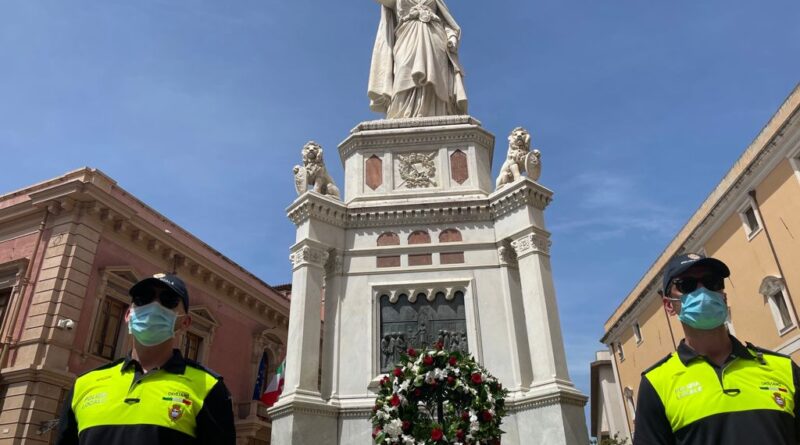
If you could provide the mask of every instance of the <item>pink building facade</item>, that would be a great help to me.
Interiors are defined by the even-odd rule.
[[[123,317],[129,301],[126,290],[137,280],[161,271],[175,271],[188,285],[193,323],[189,333],[179,340],[183,352],[222,375],[233,396],[238,445],[269,444],[270,426],[263,403],[253,400],[260,368],[264,368],[262,382],[265,386],[285,352],[290,298],[262,281],[123,190],[113,180],[98,170],[85,168],[0,197],[0,444],[53,444],[52,430],[68,391],[77,375],[127,354],[131,343]]]

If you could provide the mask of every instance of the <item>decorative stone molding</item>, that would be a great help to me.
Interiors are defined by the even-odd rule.
[[[345,227],[347,218],[347,208],[339,202],[316,194],[310,193],[302,196],[301,201],[296,202],[287,209],[287,216],[295,225],[299,225],[311,219],[319,220],[338,227]]]
[[[550,395],[544,397],[518,402],[511,402],[507,404],[508,410],[512,412],[519,412],[534,409],[538,409],[554,405],[571,405],[583,408],[587,402],[587,398],[581,394],[559,393],[558,394]]]
[[[516,253],[516,258],[521,258],[532,253],[541,253],[549,256],[550,247],[552,243],[548,237],[542,234],[532,233],[523,236],[511,242],[511,245]]]
[[[329,255],[329,253],[325,250],[307,245],[301,247],[290,255],[290,260],[292,263],[294,269],[304,266],[314,266],[324,268]]]
[[[404,128],[416,128],[436,126],[457,125],[461,125],[465,124],[478,126],[482,125],[480,121],[468,115],[457,115],[455,116],[441,116],[410,118],[388,119],[375,120],[362,122],[352,129],[350,133],[353,134],[363,131],[395,129]]]
[[[520,185],[515,184],[504,188],[492,195],[491,200],[491,206],[495,217],[499,218],[523,206],[529,205],[543,211],[552,200],[552,192],[528,179],[519,182]]]
[[[409,225],[423,225],[491,221],[493,217],[487,200],[477,200],[470,202],[445,202],[430,204],[426,207],[410,206],[406,208],[397,206],[387,207],[368,207],[347,209],[346,228],[357,228],[380,227],[385,226],[389,223],[399,221]]]
[[[352,134],[338,147],[342,159],[347,159],[359,150],[386,148],[397,148],[426,146],[435,147],[452,147],[476,144],[488,149],[491,156],[494,145],[494,136],[483,129],[478,124],[469,122],[433,123],[419,127],[413,132],[407,131],[405,126],[398,126],[393,123],[385,126],[382,121],[374,121],[380,124],[363,123],[352,130]],[[412,121],[415,119],[398,119],[392,121]]]
[[[402,182],[398,188],[404,186],[409,189],[437,187],[438,185],[436,181],[437,171],[435,162],[438,152],[430,153],[412,153],[407,155],[399,154],[397,156],[399,163],[398,171]]]
[[[497,247],[499,261],[502,266],[510,267],[514,268],[518,267],[517,254],[510,241],[503,241],[500,246]]]
[[[251,363],[256,364],[260,362],[263,352],[267,351],[272,355],[272,360],[278,360],[285,355],[286,347],[284,343],[277,335],[272,333],[275,329],[275,327],[261,331],[253,336],[253,349],[251,357]]]
[[[344,268],[344,256],[343,252],[337,250],[333,250],[329,252],[328,259],[325,268],[326,274],[330,275],[334,275],[338,276],[343,274]]]
[[[310,394],[306,395],[306,391],[298,391],[288,396],[292,398],[288,403],[282,404],[283,396],[276,405],[269,409],[268,413],[273,421],[294,414],[301,414],[320,417],[338,417],[338,413],[336,407],[323,403],[319,399],[319,394]],[[313,401],[306,400],[311,398]]]
[[[763,279],[761,284],[759,288],[759,294],[766,297],[770,297],[782,291],[786,287],[783,279],[779,277],[775,276],[768,276]]]

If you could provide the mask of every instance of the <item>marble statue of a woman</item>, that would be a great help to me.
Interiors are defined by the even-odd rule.
[[[443,0],[375,0],[382,5],[381,19],[373,52],[368,91],[371,110],[385,114],[388,119],[400,118],[467,114],[467,99],[464,87],[462,69],[458,60],[458,50],[461,34],[460,28],[453,18]]]

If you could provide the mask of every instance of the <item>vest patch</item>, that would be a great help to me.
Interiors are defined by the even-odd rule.
[[[93,394],[89,395],[82,400],[81,408],[87,408],[95,405],[102,404],[106,403],[108,399],[108,392],[100,392],[102,393]]]
[[[176,422],[182,418],[184,413],[184,406],[180,404],[174,404],[169,408],[168,413],[169,417],[172,422]]]
[[[780,393],[777,392],[773,394],[773,399],[777,405],[781,408],[784,408],[786,404],[786,400],[784,399]]]
[[[692,382],[688,384],[675,389],[675,397],[679,400],[686,397],[699,393],[703,391],[702,385],[698,382]]]

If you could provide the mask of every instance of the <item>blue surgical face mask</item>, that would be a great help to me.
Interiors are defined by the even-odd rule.
[[[721,293],[709,290],[704,287],[700,287],[687,294],[681,296],[681,309],[678,317],[680,321],[693,328],[703,330],[709,330],[714,329],[720,326],[726,321],[728,314],[728,308],[724,298]]]
[[[133,335],[137,342],[145,346],[153,346],[158,345],[173,338],[175,323],[177,316],[175,312],[162,306],[159,302],[155,301],[149,304],[141,306],[132,306],[129,317],[129,332]]]

